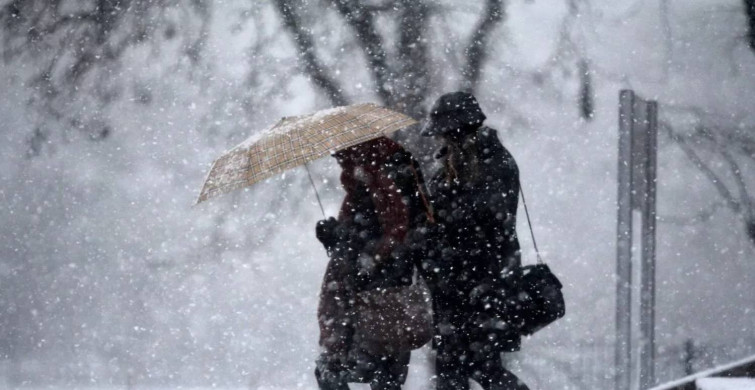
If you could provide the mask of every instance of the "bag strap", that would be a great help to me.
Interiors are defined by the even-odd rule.
[[[424,192],[423,188],[423,184],[420,180],[416,168],[415,170],[414,161],[410,161],[410,167],[415,179],[415,182],[417,186],[417,190],[425,207],[425,212],[427,217],[430,222],[434,224],[435,220],[433,216],[433,212],[432,207],[428,201]]]
[[[520,180],[520,191],[522,198],[522,202],[524,206],[526,216],[534,247],[536,252],[537,260],[538,264],[543,264],[543,261],[539,252],[535,238],[533,229],[525,199],[524,193],[522,187]]]

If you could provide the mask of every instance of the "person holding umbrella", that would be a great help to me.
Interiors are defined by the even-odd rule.
[[[271,126],[252,135],[214,160],[197,199],[197,203],[255,184],[328,155],[335,156],[343,170],[341,181],[347,194],[338,217],[319,222],[315,231],[331,256],[322,286],[318,313],[321,331],[320,343],[324,351],[317,363],[316,377],[322,389],[348,390],[347,382],[370,382],[373,389],[399,389],[405,379],[410,350],[424,345],[432,337],[432,321],[427,294],[419,280],[412,282],[415,265],[426,251],[425,221],[434,219],[423,192],[423,181],[416,161],[399,145],[385,136],[417,123],[413,118],[370,102],[326,109],[304,115],[284,117]],[[317,195],[316,188],[310,174],[310,180]],[[323,215],[325,210],[317,197]]]
[[[424,197],[423,181],[416,161],[397,143],[384,136],[337,152],[334,155],[342,169],[341,183],[346,193],[337,219],[331,217],[317,223],[316,234],[331,256],[322,284],[318,316],[322,353],[318,359],[315,374],[321,390],[348,390],[347,382],[370,383],[372,390],[400,389],[406,377],[410,354],[409,350],[384,345],[371,348],[357,331],[359,308],[355,306],[359,292],[411,285],[416,262],[420,260],[416,254],[417,242],[411,242],[421,235],[420,228],[433,217]]]
[[[438,138],[443,145],[436,155],[441,167],[428,184],[443,244],[439,250],[429,254],[435,263],[427,276],[432,295],[435,326],[434,346],[436,351],[437,390],[469,390],[469,380],[473,379],[487,390],[528,389],[518,378],[503,367],[501,353],[519,350],[521,321],[517,296],[520,267],[520,248],[515,229],[519,189],[519,172],[514,158],[500,142],[496,131],[482,125],[485,117],[474,96],[463,91],[442,95],[431,109],[428,121],[420,134]]]

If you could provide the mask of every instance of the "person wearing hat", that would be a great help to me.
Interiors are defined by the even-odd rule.
[[[518,169],[514,158],[498,139],[496,130],[482,125],[486,118],[473,95],[461,91],[442,95],[433,106],[421,135],[435,137],[442,145],[435,157],[442,166],[427,185],[436,217],[439,245],[426,256],[432,264],[425,270],[433,298],[435,333],[433,343],[436,353],[437,390],[468,390],[470,378],[487,390],[528,389],[517,377],[503,367],[501,353],[516,351],[520,346],[520,319],[517,313],[517,283],[520,270],[520,248],[515,229],[519,187]]]
[[[412,155],[396,142],[386,137],[380,137],[333,153],[342,170],[340,178],[345,194],[338,217],[323,220],[317,223],[316,234],[330,257],[322,283],[318,308],[321,353],[316,362],[315,375],[320,390],[349,390],[348,382],[369,383],[372,390],[400,390],[407,376],[410,352],[395,345],[373,345],[375,341],[365,340],[358,310],[365,310],[357,304],[359,293],[411,285],[415,267],[413,252],[421,228],[432,214],[424,198],[424,180]]]

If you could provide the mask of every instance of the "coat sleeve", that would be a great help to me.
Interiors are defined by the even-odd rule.
[[[485,166],[485,170],[489,179],[485,184],[486,200],[487,207],[484,211],[488,216],[479,216],[478,220],[488,221],[485,230],[493,233],[494,250],[501,261],[500,266],[502,270],[515,270],[520,264],[520,248],[516,231],[517,212],[520,187],[518,167],[513,157],[500,142],[494,129],[486,128],[481,134],[482,145],[480,159]]]
[[[389,257],[391,253],[398,245],[402,243],[408,231],[409,227],[410,212],[407,204],[404,203],[401,192],[396,183],[380,170],[378,170],[375,175],[373,185],[371,189],[374,204],[377,212],[381,230],[383,234],[377,245],[376,254],[383,258]]]
[[[320,331],[319,344],[327,351],[331,353],[345,353],[350,347],[353,334],[354,313],[351,303],[353,299],[353,287],[350,282],[348,264],[344,259],[336,254],[331,259],[327,267],[321,288],[320,297],[317,313]]]

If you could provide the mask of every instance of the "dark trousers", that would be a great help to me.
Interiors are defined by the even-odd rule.
[[[480,350],[473,352],[473,348],[466,348],[442,343],[438,345],[436,361],[437,390],[470,390],[469,379],[473,380],[480,384],[484,390],[528,390],[528,387],[513,374],[504,368],[500,352],[485,352]]]
[[[315,374],[320,390],[349,390],[347,383],[369,383],[372,390],[400,390],[407,377],[410,351],[396,355],[378,356],[369,354],[365,352],[351,353],[347,361],[339,361],[325,352],[317,359]]]

